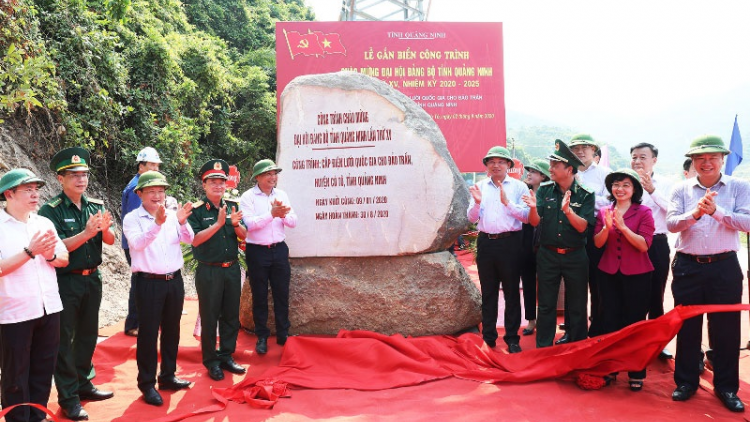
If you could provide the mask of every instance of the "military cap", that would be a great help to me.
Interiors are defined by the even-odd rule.
[[[577,168],[584,165],[580,160],[570,149],[562,140],[556,139],[555,142],[555,151],[547,157],[549,161],[550,160],[563,162]]]
[[[32,171],[22,168],[11,170],[0,178],[0,201],[6,201],[5,192],[21,185],[31,183],[37,183],[41,187],[45,185],[45,181],[36,176]]]
[[[220,178],[226,180],[228,179],[229,167],[228,163],[226,161],[219,159],[213,159],[205,163],[201,168],[199,172],[201,181],[205,181],[205,179],[210,178]]]
[[[72,147],[61,150],[52,157],[50,165],[51,170],[57,173],[67,170],[68,171],[89,171],[90,154],[86,149],[79,147]]]
[[[614,179],[618,176],[626,176],[632,179],[634,187],[633,199],[640,199],[643,194],[643,188],[641,183],[639,174],[634,170],[630,168],[623,168],[612,172],[608,174],[605,178],[605,185],[609,193],[612,194],[612,184],[614,183]]]
[[[514,162],[509,152],[506,148],[498,146],[490,148],[487,154],[483,159],[483,164],[486,165],[487,161],[491,158],[501,158],[507,160],[510,164],[510,168],[514,168]]]
[[[714,153],[721,153],[725,155],[731,154],[730,152],[725,146],[724,142],[720,137],[711,135],[706,135],[697,138],[692,141],[689,149],[685,156],[690,157],[695,154]]]
[[[598,145],[591,135],[582,133],[573,136],[569,143],[569,148],[578,145],[588,145],[593,146],[596,150],[600,149]]]
[[[277,170],[275,171],[280,172],[283,170],[277,166],[272,160],[268,159],[258,161],[253,168],[253,173],[250,179],[255,179],[259,175],[267,172]]]
[[[167,182],[166,177],[161,173],[157,171],[147,171],[139,176],[138,182],[135,189],[137,191],[141,190],[147,187],[158,186],[168,187],[170,186]]]
[[[529,163],[523,167],[527,170],[534,170],[544,175],[548,178],[550,178],[549,166],[549,162],[544,160],[538,159],[534,159]]]

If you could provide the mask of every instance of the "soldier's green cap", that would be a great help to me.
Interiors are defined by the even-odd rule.
[[[490,148],[487,154],[483,159],[483,165],[491,158],[501,158],[509,161],[510,168],[513,168],[514,162],[509,152],[506,148],[497,146]]]
[[[32,171],[22,168],[17,169],[12,169],[0,178],[0,201],[6,201],[5,192],[21,185],[31,183],[38,183],[40,187],[44,186],[45,184],[44,180],[36,176]]]
[[[569,148],[578,145],[589,145],[595,147],[595,149],[600,148],[596,142],[590,134],[582,133],[573,136],[569,143]]]
[[[685,154],[686,158],[696,154],[711,153],[721,153],[725,155],[731,154],[730,152],[725,146],[724,142],[720,137],[711,135],[706,135],[694,139],[691,143],[688,152]]]
[[[167,187],[171,186],[167,182],[166,177],[161,173],[157,171],[147,171],[140,175],[135,190],[139,191],[147,187],[160,186]]]
[[[259,175],[267,172],[277,170],[275,171],[280,172],[283,170],[277,166],[272,160],[268,159],[258,161],[253,168],[253,173],[250,179],[255,179]]]
[[[90,154],[86,149],[79,147],[72,147],[61,150],[52,157],[50,164],[51,170],[57,173],[65,170],[70,171],[89,171]]]
[[[563,162],[577,168],[584,165],[576,155],[575,155],[565,143],[559,139],[555,139],[555,151],[548,156],[547,159],[550,160]]]
[[[634,190],[633,199],[640,199],[643,194],[643,188],[641,183],[639,174],[634,170],[630,168],[622,168],[608,174],[605,178],[605,185],[609,193],[612,194],[612,186],[614,179],[618,176],[626,176],[633,180]]]
[[[226,161],[219,159],[213,159],[205,163],[201,168],[199,172],[201,181],[204,181],[209,178],[220,178],[226,180],[228,179],[229,167],[228,163]]]
[[[550,178],[549,166],[549,162],[544,160],[538,159],[534,159],[529,163],[523,167],[527,170],[534,170]]]

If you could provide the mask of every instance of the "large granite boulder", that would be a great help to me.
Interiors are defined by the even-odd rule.
[[[277,163],[283,169],[278,186],[287,192],[299,219],[297,228],[286,231],[291,257],[398,256],[445,250],[468,225],[466,210],[469,200],[468,189],[448,151],[444,137],[430,115],[406,96],[378,79],[352,72],[302,76],[295,79],[285,88],[280,100]]]
[[[460,263],[448,251],[410,256],[358,258],[306,258],[292,259],[292,273],[290,289],[290,317],[292,334],[335,334],[340,330],[367,330],[387,334],[397,333],[415,336],[455,333],[478,325],[481,320],[481,295]],[[241,303],[241,322],[243,327],[251,330],[255,327],[252,318],[252,301],[248,284],[244,282]],[[273,303],[269,295],[269,328],[274,332]]]

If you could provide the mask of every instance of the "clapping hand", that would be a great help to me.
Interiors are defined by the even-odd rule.
[[[290,207],[286,206],[280,201],[278,199],[274,199],[272,203],[271,213],[273,217],[284,218],[288,213],[291,209]]]

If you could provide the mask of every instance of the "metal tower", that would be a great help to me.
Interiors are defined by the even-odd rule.
[[[342,0],[342,6],[339,21],[427,21],[429,13],[430,0]]]

